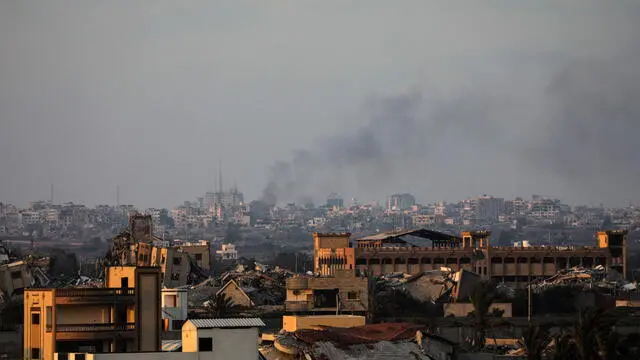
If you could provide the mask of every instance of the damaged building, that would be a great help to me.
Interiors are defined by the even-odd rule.
[[[627,232],[622,230],[598,232],[596,246],[586,247],[534,246],[518,247],[499,247],[490,245],[490,231],[464,231],[460,237],[426,229],[418,229],[377,234],[356,239],[352,246],[349,233],[337,234],[326,234],[314,233],[314,272],[323,275],[330,275],[337,269],[355,269],[375,276],[396,272],[414,274],[446,267],[455,271],[463,269],[477,273],[486,279],[492,279],[517,286],[553,275],[559,271],[577,266],[591,267],[602,266],[608,271],[614,271],[624,275],[628,275],[627,260]]]
[[[332,276],[317,277],[313,276],[298,276],[287,279],[286,286],[286,297],[285,308],[288,312],[313,314],[334,313],[343,313],[367,315],[370,305],[370,295],[373,284],[371,278],[357,276],[354,269],[335,269]]]
[[[159,238],[153,235],[152,217],[148,215],[135,214],[130,216],[128,229],[115,237],[108,252],[103,261],[103,266],[133,265],[143,267],[160,267],[164,286],[170,288],[183,286],[190,282],[196,282],[207,277],[211,267],[209,243],[205,241],[197,244],[189,244],[171,247]]]

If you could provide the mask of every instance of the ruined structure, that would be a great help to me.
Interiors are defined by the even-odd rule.
[[[590,267],[601,265],[608,271],[615,271],[623,275],[628,275],[627,262],[627,232],[622,230],[605,231],[599,232],[597,246],[587,247],[533,246],[521,247],[498,247],[490,245],[490,232],[484,231],[462,232],[461,237],[424,229],[382,233],[357,239],[353,247],[349,240],[351,234],[324,234],[314,233],[314,271],[322,275],[330,275],[337,269],[354,269],[374,275],[398,272],[413,274],[446,267],[454,271],[463,269],[475,272],[483,277],[517,285],[554,275],[557,271],[577,266]]]
[[[102,267],[117,266],[160,267],[164,286],[169,287],[177,287],[185,285],[190,281],[195,282],[205,278],[210,267],[209,243],[206,242],[192,246],[184,246],[170,247],[161,239],[153,235],[152,217],[148,215],[135,214],[130,216],[129,223],[129,228],[118,235],[114,238],[111,246],[102,263]]]

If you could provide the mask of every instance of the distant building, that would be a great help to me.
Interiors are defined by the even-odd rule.
[[[415,197],[413,195],[406,193],[401,194],[397,194],[391,195],[388,199],[387,203],[387,207],[386,207],[388,211],[400,211],[409,209],[413,207],[416,203]]]
[[[221,259],[222,260],[237,260],[238,256],[238,253],[236,249],[234,244],[222,244],[222,246],[221,250],[217,250],[216,253]]]
[[[162,289],[162,318],[165,323],[164,326],[165,331],[180,331],[184,322],[187,320],[188,312],[188,308],[187,289]]]
[[[333,193],[328,196],[326,203],[327,208],[340,208],[338,209],[344,208],[344,199],[337,194]]]

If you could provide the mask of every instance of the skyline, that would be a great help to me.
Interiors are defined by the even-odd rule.
[[[278,5],[259,2],[125,2],[1,2],[0,11],[0,83],[0,200],[18,204],[48,197],[53,182],[57,199],[92,205],[114,203],[118,184],[121,202],[151,207],[170,207],[214,189],[219,158],[223,161],[226,185],[236,181],[248,200],[262,198],[266,189],[282,201],[312,197],[317,204],[333,191],[362,200],[385,197],[395,192],[412,192],[421,202],[464,198],[486,193],[505,198],[537,193],[559,198],[566,202],[622,206],[640,199],[635,179],[640,178],[640,158],[633,146],[640,129],[640,70],[632,63],[640,52],[640,3],[625,0],[614,4],[590,1],[541,1],[534,4],[507,1],[471,2],[408,1],[401,7],[382,1],[345,3],[285,2]]]

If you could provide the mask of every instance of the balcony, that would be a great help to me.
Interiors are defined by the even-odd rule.
[[[85,324],[56,324],[56,340],[65,341],[70,341],[110,339],[117,337],[131,338],[135,336],[135,323],[115,324],[117,323],[89,323]],[[49,333],[53,329],[50,325],[45,328]]]
[[[310,301],[286,301],[285,304],[285,310],[288,311],[309,311],[313,309],[313,303]]]
[[[135,288],[122,289],[100,288],[70,288],[66,289],[56,289],[56,304],[93,304],[104,303],[133,302],[135,301]]]
[[[286,288],[292,290],[301,290],[308,289],[309,287],[308,282],[308,278],[304,277],[293,277],[286,280]]]

